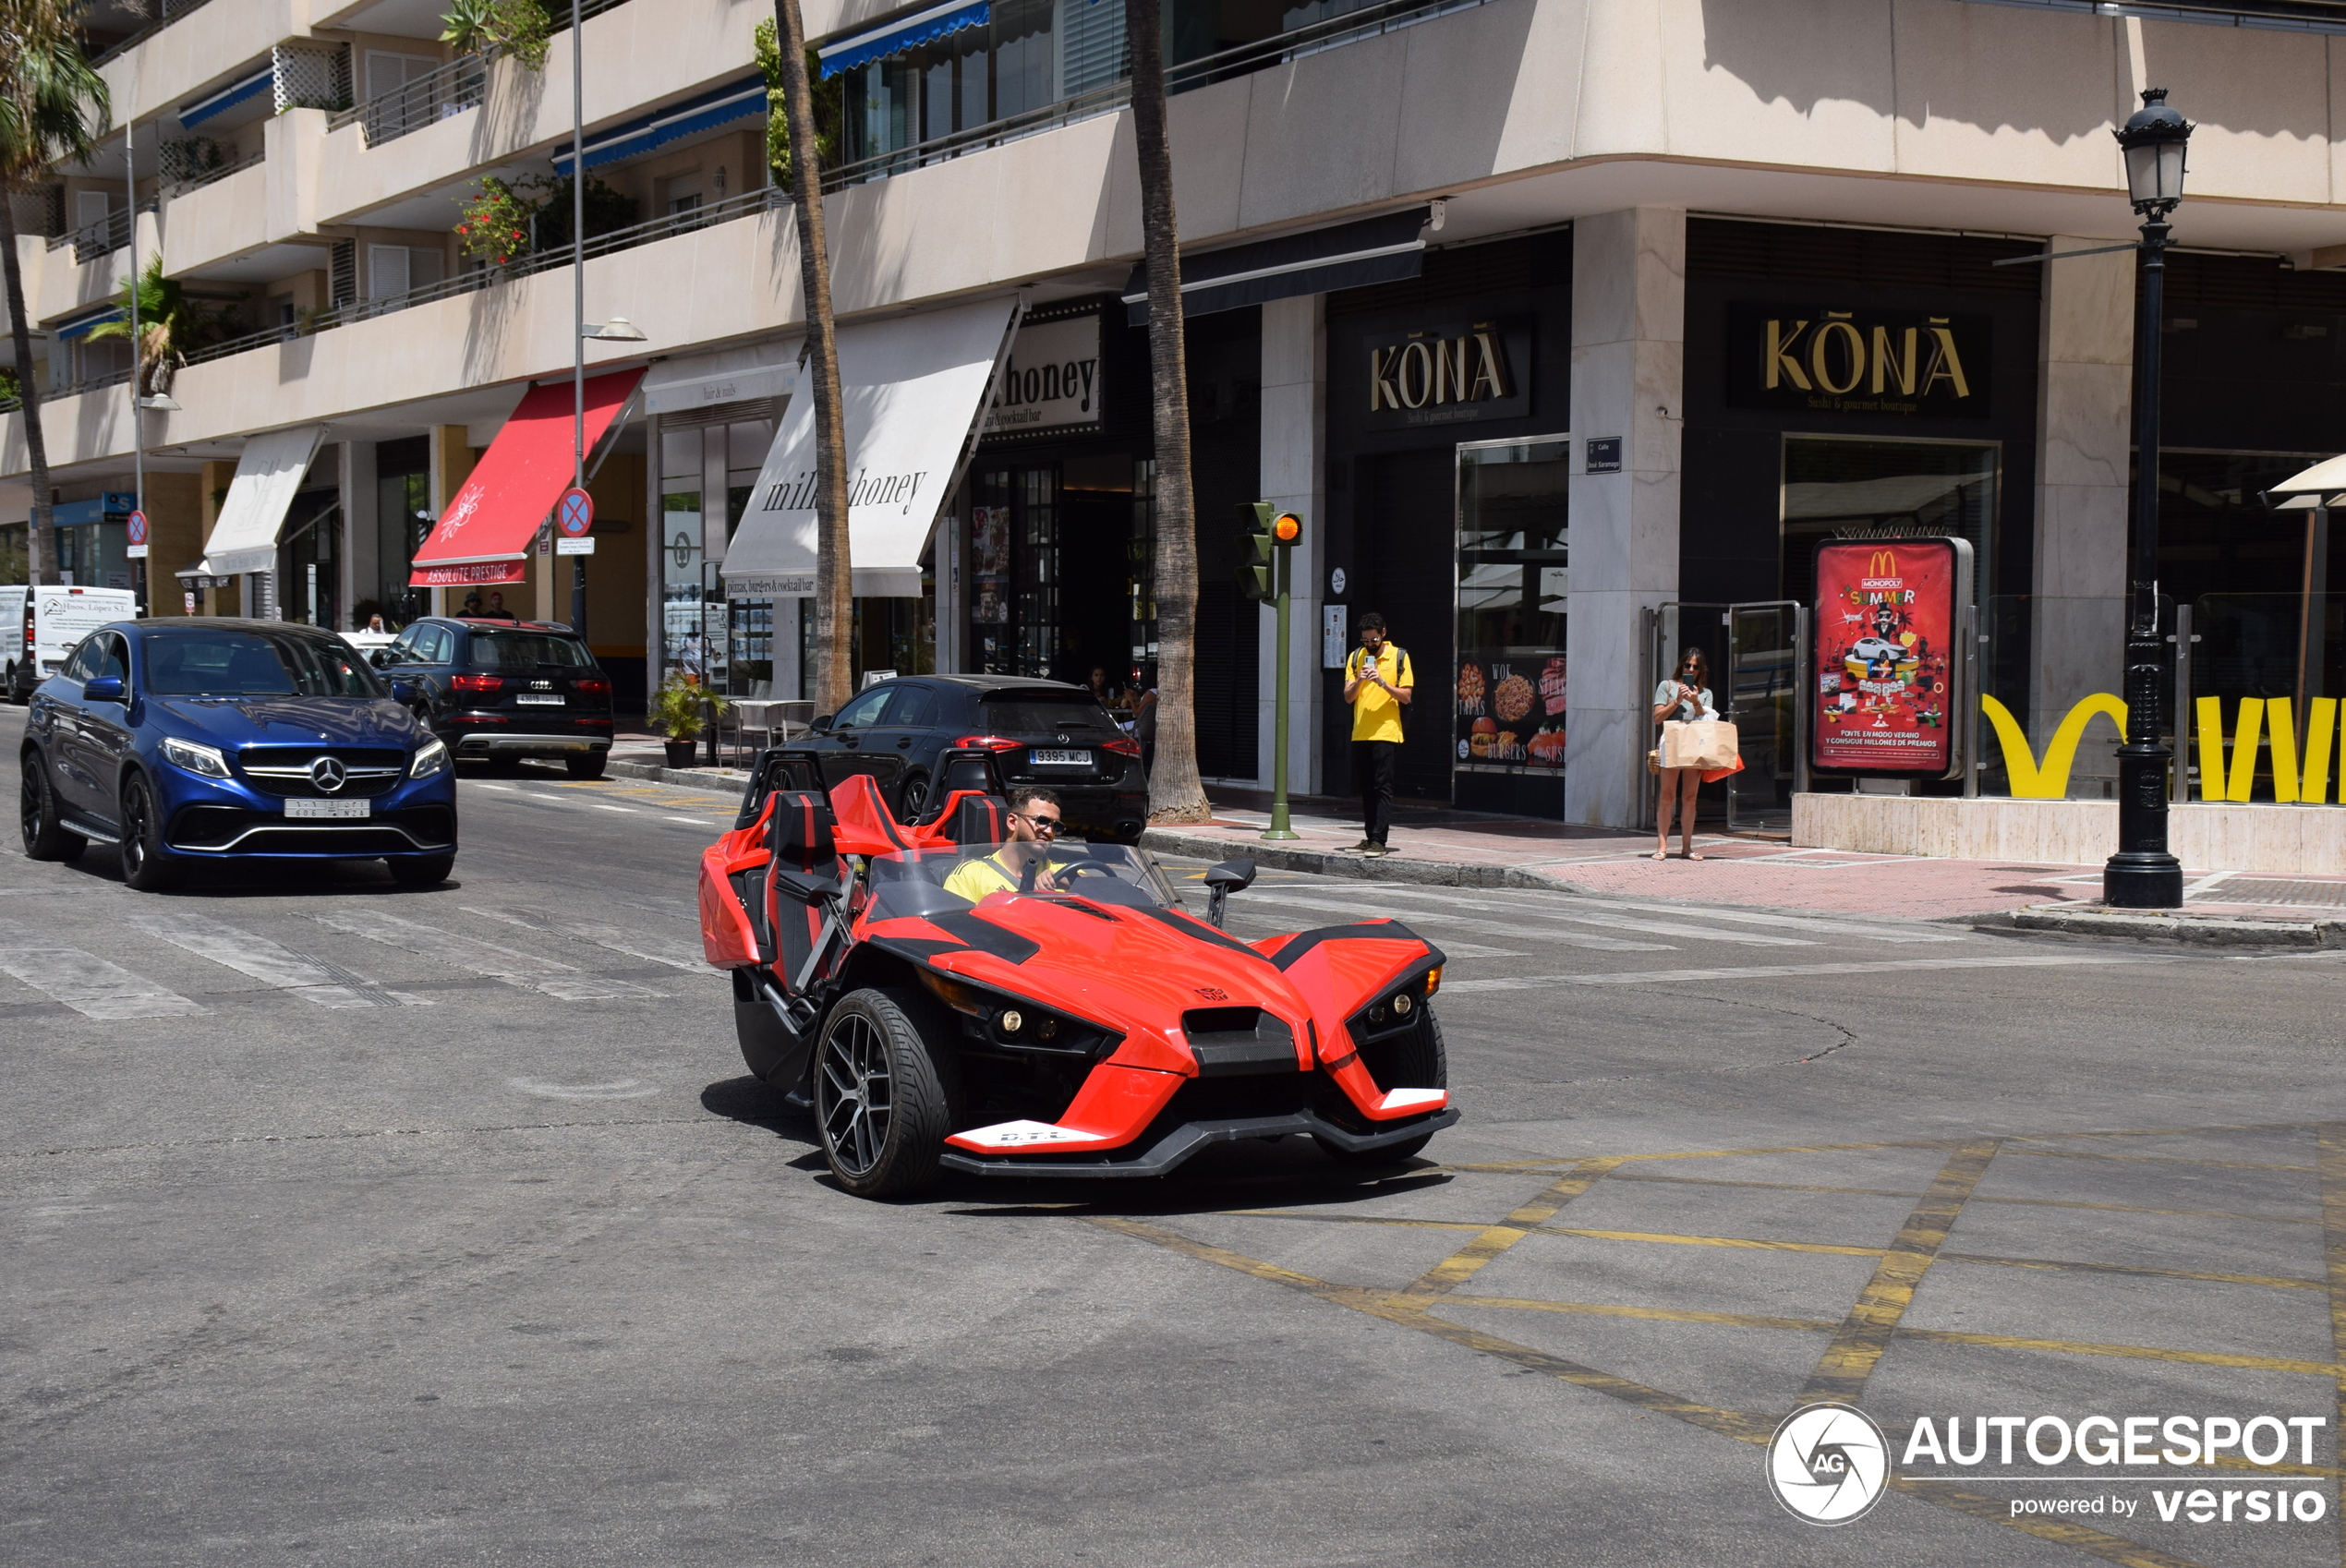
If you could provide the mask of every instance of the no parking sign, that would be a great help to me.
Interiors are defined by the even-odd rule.
[[[143,559],[149,555],[149,521],[142,510],[134,510],[127,515],[126,556],[131,559]]]
[[[584,488],[573,488],[563,493],[557,504],[555,521],[557,534],[556,548],[558,554],[575,555],[594,553],[594,540],[588,537],[594,518],[594,507],[591,496]]]

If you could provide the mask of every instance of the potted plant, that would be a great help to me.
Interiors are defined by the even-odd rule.
[[[682,671],[671,672],[653,695],[647,717],[651,727],[664,734],[667,766],[678,768],[693,766],[695,741],[709,721],[725,717],[731,706],[723,696],[707,690],[695,678]]]

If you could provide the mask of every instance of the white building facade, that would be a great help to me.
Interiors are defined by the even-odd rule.
[[[2132,255],[2023,261],[2133,237],[2113,128],[2157,86],[2197,126],[2167,288],[2162,585],[2202,636],[2187,694],[2295,702],[2297,735],[2346,683],[2346,584],[2322,514],[2270,513],[2256,492],[2345,441],[2346,6],[2114,6],[2020,0],[1325,0],[1301,7],[1167,3],[1201,560],[1199,744],[1209,776],[1267,781],[1272,735],[1269,617],[1233,586],[1240,503],[1273,500],[1308,520],[1295,579],[1291,774],[1300,790],[1345,791],[1351,771],[1335,664],[1359,614],[1382,612],[1418,669],[1403,792],[1552,820],[1617,826],[1642,819],[1656,650],[1701,644],[1747,728],[1742,813],[1783,812],[1794,783],[1789,653],[1817,543],[1852,531],[1955,533],[1972,544],[1986,690],[2015,716],[2038,752],[2081,697],[2117,688],[2135,339]],[[415,558],[535,386],[568,382],[574,316],[565,207],[503,265],[467,259],[453,232],[482,180],[547,181],[571,167],[571,50],[584,51],[587,321],[627,318],[646,341],[588,343],[589,372],[633,377],[594,454],[597,553],[558,557],[528,514],[508,565],[476,574],[516,609],[584,624],[626,694],[689,658],[741,694],[799,695],[803,629],[782,467],[804,319],[792,213],[768,170],[756,3],[615,0],[559,21],[543,70],[451,55],[421,0],[212,0],[122,27],[103,63],[120,118],[97,159],[15,207],[67,568],[81,581],[136,580],[120,532],[143,442],[150,613],[266,613],[336,625],[454,605],[463,586],[415,586]],[[815,0],[805,16],[838,95],[828,218],[850,381],[867,353],[857,532],[859,667],[1124,678],[1155,653],[1146,334],[1134,317],[1140,209],[1116,0],[981,0],[960,7]],[[87,336],[112,309],[133,239],[223,324],[175,378],[171,411],[133,412],[124,347]],[[312,427],[318,439],[278,520],[272,570],[205,571],[209,547],[248,442]],[[0,527],[30,513],[21,411],[0,414]],[[2097,730],[2067,790],[2098,796],[2114,772]]]

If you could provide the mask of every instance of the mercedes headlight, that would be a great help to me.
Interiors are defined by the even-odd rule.
[[[224,754],[217,748],[174,737],[164,737],[162,748],[165,758],[182,769],[200,776],[222,779],[230,778],[230,773]]]
[[[449,752],[444,743],[437,738],[431,738],[414,754],[410,763],[409,775],[410,778],[420,778],[431,776],[446,769],[449,765]]]

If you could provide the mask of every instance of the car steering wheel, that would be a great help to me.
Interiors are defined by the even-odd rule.
[[[1107,863],[1095,859],[1088,858],[1052,867],[1052,874],[1055,878],[1073,878],[1085,872],[1093,872],[1115,880],[1115,873]]]

